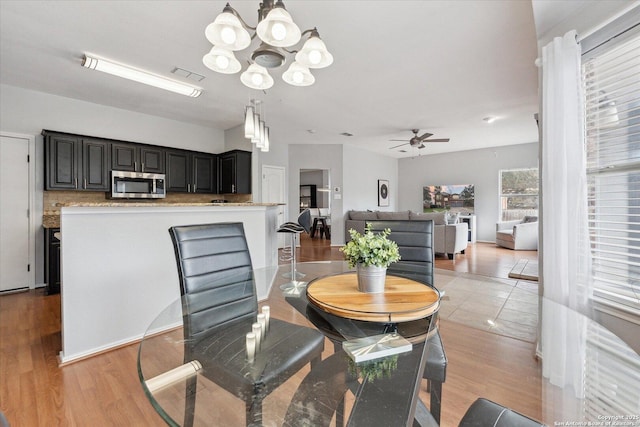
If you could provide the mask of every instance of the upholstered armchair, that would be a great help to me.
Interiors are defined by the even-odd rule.
[[[496,225],[496,245],[515,250],[538,250],[538,218],[534,216],[526,216],[521,220],[498,222]]]

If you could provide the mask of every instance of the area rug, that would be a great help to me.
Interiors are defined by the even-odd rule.
[[[511,278],[534,281],[538,281],[538,262],[525,259],[520,259],[516,264],[509,273],[507,277]]]

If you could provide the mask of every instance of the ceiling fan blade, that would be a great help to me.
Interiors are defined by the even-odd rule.
[[[421,136],[417,137],[420,140],[425,140],[423,139],[428,138],[434,135],[431,133],[426,133]]]
[[[428,139],[422,142],[428,142],[426,143],[435,142],[449,142],[450,140],[449,138],[446,138],[442,139]]]
[[[416,147],[419,149],[425,148],[425,145],[424,144],[420,144],[422,145]]]
[[[405,144],[401,144],[393,147],[389,147],[389,149],[392,149],[400,147],[409,144],[407,143],[403,143]]]

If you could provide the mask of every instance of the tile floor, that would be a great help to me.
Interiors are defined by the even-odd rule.
[[[524,280],[494,278],[464,273],[458,273],[440,269],[435,270],[435,285],[440,291],[444,291],[444,295],[439,313],[441,319],[445,319],[483,330],[533,343],[536,339],[538,316],[538,283]]]

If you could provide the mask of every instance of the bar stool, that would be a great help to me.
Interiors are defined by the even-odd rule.
[[[281,286],[281,289],[286,292],[297,292],[300,288],[305,286],[307,282],[303,282],[296,280],[304,277],[305,275],[296,270],[296,240],[298,235],[304,232],[309,233],[311,225],[311,214],[309,209],[304,209],[299,215],[296,222],[287,222],[283,224],[278,228],[277,232],[284,233],[289,233],[291,236],[291,244],[290,249],[283,249],[284,258],[280,259],[284,261],[291,261],[291,269],[289,273],[283,274],[283,277],[290,278],[291,281]]]

